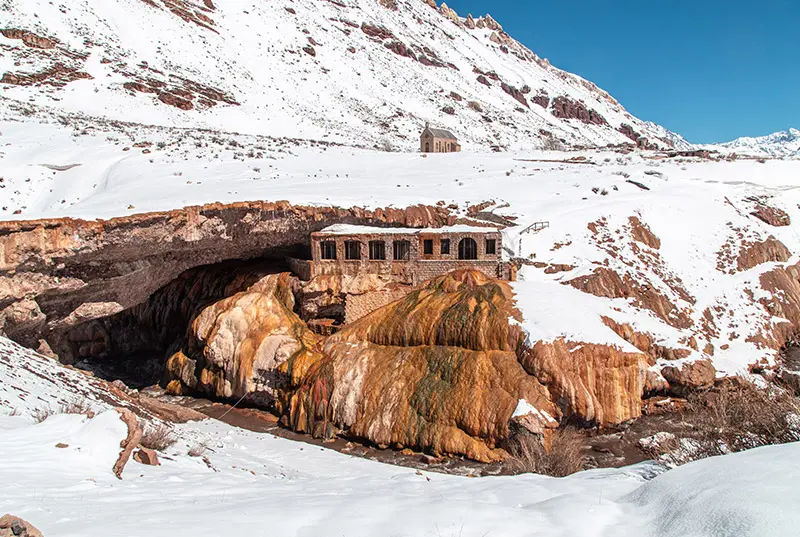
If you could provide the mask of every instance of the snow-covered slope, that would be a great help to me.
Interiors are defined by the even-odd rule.
[[[454,536],[521,535],[564,536],[599,537],[716,535],[722,537],[790,536],[800,523],[796,486],[800,473],[800,444],[776,446],[700,461],[665,473],[651,462],[620,469],[586,471],[563,479],[534,475],[475,478],[439,474],[396,467],[289,440],[233,428],[212,420],[174,426],[177,443],[162,453],[160,467],[143,466],[131,459],[119,480],[110,472],[127,430],[115,412],[94,401],[97,416],[56,414],[37,424],[32,417],[37,409],[47,409],[53,400],[80,398],[87,390],[88,380],[0,337],[0,406],[0,503],[2,509],[27,519],[49,536],[78,537],[146,534],[153,537],[178,535],[211,536],[234,534],[297,536],[342,535]]]
[[[760,137],[744,137],[736,139],[730,142],[718,144],[720,146],[737,153],[761,157],[782,158],[796,158],[800,157],[800,130],[791,128],[787,131],[783,131]]]
[[[63,4],[39,0],[2,0],[0,14],[0,84],[3,96],[19,102],[51,105],[57,110],[156,125],[198,127],[242,133],[322,139],[360,145],[409,149],[417,146],[418,134],[426,121],[451,129],[468,149],[496,147],[589,146],[628,142],[641,137],[666,147],[675,141],[664,129],[631,117],[616,100],[587,80],[555,68],[507,35],[491,17],[462,19],[446,6],[435,8],[422,0],[296,0],[284,2],[213,2],[209,0],[77,0]]]

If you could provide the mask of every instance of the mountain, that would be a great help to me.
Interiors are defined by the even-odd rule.
[[[766,136],[756,137],[744,137],[738,138],[730,142],[717,144],[721,146],[736,152],[762,157],[783,158],[796,158],[800,157],[800,130],[791,128],[787,131],[781,131]]]
[[[659,139],[670,145],[676,149],[683,150],[691,150],[696,148],[697,146],[689,142],[682,136],[660,125],[650,121],[646,121],[645,124],[648,128],[649,132],[651,132]]]
[[[677,142],[665,129],[632,116],[612,97],[590,81],[556,68],[510,37],[491,16],[462,18],[444,4],[437,6],[434,0],[293,0],[253,3],[200,0],[77,0],[64,4],[40,0],[3,0],[0,15],[0,87],[7,100],[65,113],[160,126],[201,128],[240,133],[317,139],[383,149],[414,149],[421,126],[427,121],[455,132],[466,150],[596,146],[635,142],[641,147],[670,147]]]

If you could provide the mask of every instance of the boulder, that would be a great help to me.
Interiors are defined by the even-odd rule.
[[[31,524],[23,519],[9,514],[0,517],[0,537],[43,537],[43,534]]]
[[[713,386],[716,375],[716,371],[711,361],[706,359],[687,362],[674,366],[666,366],[661,369],[661,373],[668,383],[670,392],[679,396],[683,396],[693,391],[707,389]]]
[[[133,455],[134,460],[142,464],[152,466],[159,466],[160,464],[157,453],[154,450],[140,446]]]

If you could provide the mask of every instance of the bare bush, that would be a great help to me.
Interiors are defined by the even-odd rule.
[[[146,448],[152,449],[156,451],[163,451],[177,442],[177,440],[172,431],[168,426],[161,424],[157,425],[151,425],[145,429],[139,444]]]
[[[690,420],[695,427],[696,439],[702,447],[697,458],[738,451],[766,445],[786,443],[800,440],[800,400],[791,393],[773,386],[762,388],[747,380],[736,378],[723,384],[707,394],[692,394],[687,401],[687,410],[693,414]]]
[[[563,143],[559,140],[553,137],[544,137],[542,140],[542,150],[559,151],[564,151],[565,147]]]
[[[85,400],[79,400],[75,401],[72,401],[62,404],[57,413],[66,414],[72,414],[83,415],[92,417],[96,414],[92,409],[91,405]]]
[[[383,137],[385,138],[382,138],[379,144],[379,149],[385,152],[394,152],[395,148],[392,142],[388,137]]]
[[[41,423],[51,416],[57,413],[53,409],[49,408],[42,408],[36,409],[33,413],[33,418],[36,423]]]
[[[510,468],[516,473],[534,473],[562,477],[583,470],[584,465],[583,446],[583,437],[576,429],[569,427],[553,431],[548,450],[543,439],[540,435],[522,434],[515,435],[509,442],[508,449],[511,455]]]

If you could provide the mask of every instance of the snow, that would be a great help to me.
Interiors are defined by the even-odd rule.
[[[779,158],[800,158],[800,130],[791,128],[789,130],[777,132],[769,135],[758,137],[741,137],[729,142],[718,144],[717,145],[725,150],[758,157]]]
[[[145,466],[131,460],[118,481],[111,471],[127,429],[113,409],[93,416],[56,414],[36,424],[31,406],[15,407],[22,399],[49,400],[68,393],[77,398],[91,379],[72,372],[0,338],[13,360],[0,361],[0,422],[0,506],[34,524],[49,537],[137,536],[145,532],[150,536],[244,534],[294,536],[342,535],[371,537],[375,535],[428,536],[538,535],[549,536],[692,536],[749,537],[794,535],[800,516],[795,486],[800,473],[800,443],[769,447],[695,462],[668,472],[651,462],[624,468],[586,471],[562,479],[533,475],[476,478],[440,474],[389,465],[266,434],[237,429],[212,419],[173,426],[178,442],[160,454],[161,467]],[[24,387],[16,385],[22,376],[32,381]],[[39,361],[52,365],[44,370],[36,369]],[[189,451],[203,451],[199,457],[189,456]],[[42,374],[25,373],[31,366]]]
[[[512,415],[512,418],[525,416],[533,414],[534,416],[543,420],[544,421],[554,422],[556,421],[550,414],[545,411],[541,411],[529,403],[524,399],[520,399]]]
[[[800,511],[797,504],[796,482],[800,475],[800,443],[758,448],[744,452],[694,462],[665,473],[634,491],[624,499],[640,510],[646,523],[641,536],[671,537],[744,535],[763,536],[795,535],[800,521]]]
[[[463,225],[444,226],[439,228],[387,228],[345,224],[334,224],[319,231],[320,234],[337,235],[387,234],[401,234],[416,235],[428,233],[434,231],[438,234],[477,233],[498,232],[498,228]]]

